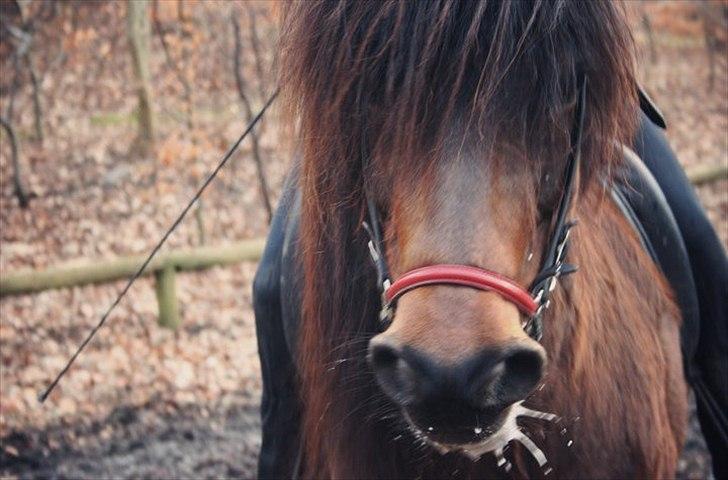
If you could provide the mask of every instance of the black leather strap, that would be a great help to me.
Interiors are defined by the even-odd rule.
[[[554,225],[542,263],[541,269],[530,286],[529,290],[540,306],[536,315],[526,321],[524,328],[531,337],[537,340],[541,339],[543,329],[542,322],[543,313],[549,306],[550,295],[559,277],[575,272],[577,268],[564,262],[568,248],[569,235],[570,229],[577,223],[567,220],[575,187],[575,179],[581,160],[583,130],[585,118],[587,87],[587,77],[583,74],[580,79],[574,125],[571,132],[571,147],[564,173],[564,184],[555,219]]]
[[[661,111],[641,86],[637,85],[640,108],[645,114],[654,124],[663,129],[667,128],[666,122]]]

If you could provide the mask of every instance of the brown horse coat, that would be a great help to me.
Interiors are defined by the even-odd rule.
[[[562,426],[528,421],[522,426],[545,453],[557,478],[636,478],[673,476],[686,422],[686,395],[679,349],[679,316],[666,284],[604,191],[620,158],[619,144],[632,137],[637,112],[631,38],[619,7],[610,2],[431,2],[297,2],[285,7],[281,62],[282,80],[302,146],[302,240],[305,277],[300,352],[305,477],[316,478],[484,477],[505,475],[487,453],[476,463],[456,452],[441,455],[409,429],[401,413],[380,390],[366,361],[367,341],[380,331],[376,316],[380,303],[361,225],[365,209],[363,190],[366,185],[384,212],[388,259],[395,273],[426,262],[445,260],[493,267],[525,282],[533,271],[523,259],[530,248],[538,258],[544,243],[551,211],[560,191],[559,178],[568,149],[577,71],[589,77],[583,167],[572,215],[579,219],[568,258],[581,270],[563,283],[546,318],[543,344],[549,360],[543,385],[525,401],[528,406],[563,416]],[[488,294],[460,303],[454,291],[423,289],[417,300],[403,301],[391,330],[447,362],[461,352],[515,333],[514,313]],[[509,476],[526,477],[542,475],[524,448],[514,441],[507,455],[515,465]],[[408,313],[424,305],[434,312],[431,319]],[[447,189],[449,175],[465,171]]]

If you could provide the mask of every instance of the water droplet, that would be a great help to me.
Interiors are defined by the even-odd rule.
[[[482,433],[482,428],[480,427],[476,427],[474,428],[474,432],[476,435],[480,435],[478,434]]]
[[[547,463],[547,459],[544,453],[536,445],[529,437],[522,433],[514,438],[514,439],[519,441],[531,454],[541,467]]]
[[[432,426],[431,426],[427,428],[428,432],[432,432],[434,430]]]
[[[563,428],[560,432],[561,435],[565,435],[567,433],[567,429],[565,428]]]
[[[571,447],[573,444],[573,440],[569,440],[567,443],[567,447]]]
[[[555,422],[560,419],[555,414],[533,410],[522,406],[520,403],[513,407],[517,416],[525,416],[538,419]]]
[[[544,472],[544,474],[545,476],[550,474],[553,471],[551,467],[547,468]]]

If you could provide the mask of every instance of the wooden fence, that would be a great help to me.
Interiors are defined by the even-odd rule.
[[[159,309],[159,324],[171,328],[176,328],[179,323],[179,316],[175,288],[176,272],[205,269],[214,266],[228,265],[246,261],[256,261],[260,259],[266,239],[253,239],[222,246],[207,246],[195,248],[176,250],[155,257],[146,268],[144,274],[155,274],[156,290]],[[102,283],[128,278],[132,276],[146,258],[147,254],[121,257],[112,260],[98,261],[83,260],[42,270],[26,270],[0,276],[0,296],[30,293],[51,289]],[[688,177],[695,186],[723,179],[728,179],[728,165],[717,165],[692,169],[688,171]]]
[[[196,248],[176,250],[155,257],[144,271],[144,275],[155,274],[156,290],[159,309],[159,324],[175,329],[179,322],[179,318],[175,288],[176,272],[205,269],[214,266],[228,265],[246,261],[259,261],[266,239],[253,239],[222,246],[205,246]],[[0,296],[38,292],[43,290],[110,282],[131,277],[137,271],[147,255],[123,256],[115,259],[102,261],[77,261],[43,270],[23,270],[0,277]]]

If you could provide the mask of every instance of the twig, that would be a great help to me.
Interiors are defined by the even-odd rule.
[[[201,198],[198,202],[197,207],[195,211],[195,217],[198,234],[199,245],[204,246],[207,242],[207,238],[204,219],[203,208],[203,202]]]
[[[716,36],[714,30],[714,26],[711,21],[713,16],[712,7],[707,0],[703,0],[699,8],[701,13],[703,30],[704,37],[709,66],[708,91],[712,93],[715,83],[715,52],[718,48]]]
[[[231,20],[234,32],[235,48],[235,52],[233,58],[233,67],[235,75],[237,89],[246,114],[246,118],[249,122],[253,115],[251,102],[246,93],[245,83],[241,73],[242,42],[240,32],[240,26],[235,15],[231,15]],[[259,139],[257,134],[254,130],[251,134],[251,141],[253,157],[258,177],[261,195],[269,224],[271,222],[273,213],[270,199],[269,190],[263,166],[260,150]]]
[[[159,39],[163,49],[165,56],[166,62],[176,70],[178,70],[177,66],[171,59],[168,45],[164,36],[161,23],[159,19],[159,7],[158,9],[159,0],[154,0],[152,4],[152,16],[154,27],[155,32]]]
[[[152,8],[152,14],[154,30],[158,37],[162,46],[163,51],[165,55],[165,61],[170,68],[172,68],[183,87],[187,113],[187,117],[186,121],[188,129],[192,130],[194,126],[193,118],[192,97],[192,89],[184,74],[176,62],[172,58],[168,44],[165,38],[158,11],[158,4],[159,0],[154,0]]]
[[[657,52],[656,50],[654,34],[650,18],[646,11],[645,6],[645,0],[641,0],[640,11],[641,21],[642,25],[646,32],[648,39],[649,48],[650,52],[650,61],[654,64],[657,60]]]
[[[43,125],[43,116],[40,97],[40,84],[30,52],[27,52],[25,58],[30,77],[32,88],[32,93],[34,117],[34,123],[36,138],[42,146],[44,140]]]
[[[258,82],[257,82],[259,94],[261,99],[265,97],[265,90],[264,85],[266,82],[266,77],[264,73],[263,61],[260,46],[259,37],[257,31],[256,11],[254,6],[246,3],[248,14],[250,33],[251,46],[253,51],[256,71],[258,78]]]
[[[21,166],[19,155],[17,138],[14,130],[9,122],[4,118],[0,116],[0,125],[6,132],[10,141],[12,161],[14,169],[13,176],[13,181],[16,195],[19,201],[21,208],[27,208],[29,201],[29,196],[23,184]]]

